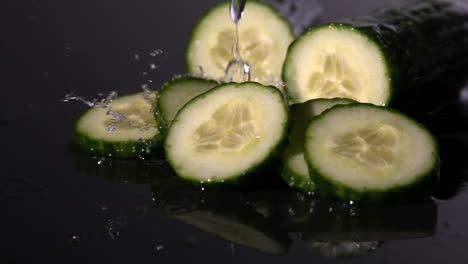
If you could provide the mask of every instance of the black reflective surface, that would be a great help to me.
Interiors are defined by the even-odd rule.
[[[92,157],[77,150],[73,143],[72,127],[78,115],[86,109],[85,105],[59,102],[70,92],[89,97],[115,90],[122,94],[138,91],[143,83],[155,89],[175,74],[184,72],[184,49],[192,28],[201,15],[217,1],[148,1],[103,0],[99,1],[37,1],[7,1],[7,6],[0,11],[5,27],[0,44],[3,64],[2,92],[6,93],[0,106],[0,128],[2,156],[0,182],[0,263],[179,263],[184,261],[215,263],[255,263],[266,261],[273,263],[443,263],[467,263],[468,227],[468,191],[463,187],[468,176],[468,96],[442,101],[431,110],[414,116],[426,124],[438,137],[441,153],[440,185],[434,192],[433,198],[385,207],[357,206],[353,204],[323,200],[288,189],[244,193],[203,191],[179,182],[162,159],[132,160],[114,160]],[[295,20],[297,24],[317,23],[316,14],[322,22],[365,13],[392,1],[322,1],[310,1],[292,1],[300,4],[294,9],[283,4],[284,13],[314,8],[306,21]],[[163,55],[151,56],[152,52],[161,49]]]

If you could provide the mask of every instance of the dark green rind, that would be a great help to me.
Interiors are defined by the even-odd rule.
[[[191,45],[195,42],[196,38],[200,31],[203,31],[203,28],[200,27],[202,21],[208,17],[211,13],[218,12],[225,12],[227,17],[229,14],[228,12],[229,8],[229,3],[228,1],[222,2],[218,4],[213,7],[206,13],[202,16],[194,28],[189,39],[185,54],[185,60],[188,73],[200,73],[199,65],[195,65],[191,63],[189,56],[189,50],[191,49]],[[286,25],[290,32],[290,35],[294,38],[293,28],[291,24],[283,17],[271,6],[267,4],[257,1],[253,0],[249,0],[246,4],[245,11],[250,3],[261,5],[271,10],[272,14],[274,14],[278,20],[283,22]],[[234,21],[233,24],[234,27]]]
[[[157,101],[156,99],[154,110],[155,110],[154,115],[156,120],[158,124],[158,128],[161,134],[166,134],[169,127],[172,121],[166,114],[164,107],[160,103],[161,100],[166,100],[171,101],[172,98],[167,98],[167,92],[174,89],[175,85],[179,85],[183,84],[189,85],[193,83],[205,84],[212,87],[210,89],[216,86],[218,82],[214,81],[200,78],[197,77],[183,76],[181,77],[177,77],[170,81],[165,83],[161,88],[157,95]],[[200,94],[200,93],[193,95],[192,99]],[[207,91],[205,90],[200,92],[202,93]]]
[[[248,204],[248,197],[242,193],[221,191],[220,192],[208,191],[202,191],[198,188],[187,188],[188,186],[180,188],[173,186],[172,189],[165,190],[158,186],[152,186],[152,191],[154,195],[154,201],[157,201],[156,206],[162,207],[169,216],[194,226],[203,231],[214,235],[229,242],[233,242],[232,234],[232,229],[224,221],[223,225],[218,224],[219,220],[225,219],[237,224],[253,229],[257,231],[270,239],[272,243],[282,250],[276,251],[272,251],[268,245],[254,243],[251,239],[239,245],[255,249],[264,253],[275,255],[282,255],[287,253],[292,241],[287,232],[277,227],[272,218],[266,217],[256,211],[253,207]],[[199,225],[194,225],[190,220],[197,212],[209,214],[211,218],[208,220],[207,225],[218,225],[218,230],[222,226],[227,229],[225,233],[219,230],[215,232],[209,228],[205,228]],[[243,230],[236,229],[239,233],[243,232]],[[242,236],[246,236],[250,233],[246,233]]]
[[[318,113],[312,113],[313,109],[313,105],[323,103],[332,105],[343,103],[354,103],[354,100],[343,98],[333,98],[331,99],[313,99],[306,102],[290,106],[290,110],[292,129],[288,139],[288,145],[285,151],[282,155],[283,163],[284,165],[281,172],[281,175],[287,184],[292,187],[307,192],[314,192],[315,186],[308,175],[302,175],[298,173],[290,166],[289,167],[288,157],[292,155],[303,151],[305,131],[308,124]]]
[[[79,130],[78,125],[81,119],[87,112],[84,112],[77,120],[74,125],[75,139],[78,146],[83,150],[93,155],[105,157],[120,158],[137,158],[142,156],[159,155],[163,153],[162,145],[164,137],[159,132],[151,139],[147,139],[143,142],[139,140],[117,141],[107,141],[101,138],[98,139],[89,134]],[[119,99],[134,95],[134,93],[120,97]],[[94,110],[92,108],[88,111]]]
[[[278,174],[281,164],[281,160],[280,156],[282,151],[286,145],[287,141],[287,135],[289,131],[289,110],[287,105],[284,100],[283,94],[275,86],[265,86],[261,84],[253,82],[245,82],[243,83],[229,83],[220,85],[194,98],[179,111],[173,122],[177,122],[179,116],[184,114],[193,102],[203,99],[211,94],[219,91],[227,86],[236,85],[236,89],[243,89],[244,86],[255,85],[269,92],[276,94],[281,105],[285,113],[286,118],[282,124],[283,129],[280,136],[281,140],[271,147],[264,159],[256,164],[252,164],[250,168],[221,182],[221,181],[200,182],[200,180],[193,179],[190,175],[181,175],[178,171],[178,167],[168,154],[168,150],[171,146],[167,139],[170,135],[171,131],[171,127],[169,128],[166,139],[164,142],[164,147],[166,158],[168,162],[178,175],[182,179],[192,184],[209,188],[222,189],[237,189],[239,188],[243,190],[273,187],[284,185],[283,181]]]
[[[341,22],[324,24],[306,31],[291,44],[284,64],[282,77],[287,87],[288,83],[287,69],[289,64],[294,63],[293,59],[289,55],[296,45],[320,28],[329,27],[345,30],[351,30],[365,37],[381,51],[387,71],[386,76],[389,81],[389,97],[385,105],[402,110],[414,112],[421,112],[421,103],[428,108],[439,101],[441,97],[456,97],[460,86],[432,87],[433,82],[443,83],[447,81],[453,84],[453,79],[466,79],[468,60],[468,10],[460,8],[449,2],[435,1],[421,1],[397,9],[393,8],[380,10],[368,16],[354,18]],[[414,105],[414,100],[421,102]]]
[[[308,164],[311,179],[315,182],[316,188],[315,193],[322,197],[328,198],[357,201],[368,204],[394,202],[401,200],[406,200],[415,197],[425,196],[429,195],[433,186],[439,175],[439,154],[437,141],[433,135],[421,124],[402,113],[396,110],[384,107],[377,106],[370,104],[357,103],[348,105],[338,105],[326,111],[311,121],[307,129],[307,131],[312,127],[320,120],[326,118],[335,111],[340,111],[348,108],[348,110],[354,107],[364,107],[380,109],[384,111],[392,112],[411,122],[427,133],[432,140],[434,147],[432,166],[415,177],[413,182],[408,183],[405,185],[398,185],[385,189],[358,189],[352,186],[349,186],[335,180],[322,172],[319,165],[315,163],[313,158],[307,149],[305,151],[305,158]],[[305,143],[308,146],[310,138],[306,136]]]

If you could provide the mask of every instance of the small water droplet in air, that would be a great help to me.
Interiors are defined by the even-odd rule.
[[[354,203],[353,199],[352,201],[351,199],[349,202],[350,205],[353,205]]]
[[[211,179],[206,180],[209,182],[211,182]]]
[[[290,215],[291,216],[295,216],[296,215],[294,211],[290,206],[288,209],[289,216]]]
[[[72,49],[71,46],[67,46],[66,45],[65,50],[70,51]]]
[[[157,69],[157,65],[153,63],[150,64],[150,69],[152,70],[156,70]]]
[[[99,208],[103,211],[106,211],[108,209],[107,206],[102,206]]]
[[[72,242],[70,243],[76,244],[80,242],[81,240],[81,239],[80,235],[72,235],[70,241]]]
[[[139,54],[134,54],[134,56],[133,56],[136,61],[139,61],[140,59],[140,58]]]
[[[157,245],[155,248],[156,251],[161,251],[165,248],[164,245]]]
[[[329,210],[330,214],[334,209],[333,207],[330,207]]]
[[[203,187],[200,189],[203,191],[206,189]]]

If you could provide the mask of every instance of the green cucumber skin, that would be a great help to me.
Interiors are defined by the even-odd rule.
[[[393,203],[400,200],[405,200],[414,196],[420,196],[429,195],[438,177],[439,169],[439,151],[436,138],[420,123],[411,119],[399,111],[385,107],[377,106],[365,103],[357,103],[348,105],[338,105],[325,111],[311,121],[308,127],[314,126],[314,123],[323,118],[329,112],[340,108],[347,107],[347,108],[364,106],[372,108],[379,108],[393,112],[415,124],[430,135],[435,148],[432,154],[433,158],[432,166],[416,177],[414,181],[404,185],[398,185],[388,189],[383,190],[375,189],[359,189],[349,186],[330,178],[321,171],[317,165],[313,163],[308,151],[304,152],[309,169],[310,176],[316,187],[315,194],[327,198],[357,201],[366,204],[382,204],[390,202]],[[306,136],[305,140],[307,146],[309,138]]]
[[[424,97],[425,100],[430,100],[429,104],[438,101],[442,95],[446,97],[454,97],[458,95],[458,86],[451,86],[442,88],[438,87],[429,87],[432,82],[449,79],[466,77],[466,67],[468,60],[468,40],[466,36],[468,32],[468,13],[463,13],[450,3],[434,1],[428,1],[402,7],[398,9],[393,8],[380,10],[372,15],[354,18],[338,23],[329,23],[310,29],[305,32],[290,45],[288,53],[305,37],[319,29],[326,27],[347,30],[352,30],[364,36],[380,50],[386,67],[386,74],[389,84],[389,100],[384,104],[401,110],[418,111],[419,106],[415,106],[413,100]],[[292,59],[287,55],[283,68],[283,80],[287,85],[288,77],[285,70]],[[456,75],[461,70],[463,77]]]
[[[93,155],[105,157],[120,158],[137,158],[142,156],[157,155],[162,153],[162,137],[159,133],[152,139],[147,140],[151,142],[149,147],[145,142],[135,141],[119,141],[109,142],[102,139],[95,139],[90,136],[79,131],[75,127],[75,134],[76,142],[81,149],[88,152]]]
[[[164,97],[165,93],[169,91],[174,84],[189,83],[197,82],[202,83],[209,85],[212,84],[214,88],[217,84],[217,82],[212,80],[204,79],[196,77],[185,76],[183,77],[178,77],[164,84],[163,85],[157,95],[157,99],[155,103],[154,110],[154,116],[158,124],[158,128],[161,134],[165,135],[166,134],[172,120],[168,120],[165,113],[163,108],[159,102],[161,97]]]
[[[303,191],[313,193],[315,190],[315,185],[308,175],[302,175],[289,166],[288,159],[289,154],[299,151],[303,152],[304,132],[309,121],[316,117],[317,113],[312,114],[310,110],[313,104],[328,103],[332,104],[349,103],[356,103],[353,100],[345,98],[339,98],[325,99],[321,98],[319,99],[313,99],[303,103],[295,104],[290,106],[292,128],[288,140],[288,146],[282,156],[284,167],[282,168],[281,175],[287,184],[292,187]]]
[[[195,42],[197,36],[200,30],[202,30],[199,26],[204,19],[209,16],[212,12],[216,12],[219,9],[226,10],[226,15],[228,15],[227,11],[229,6],[229,1],[225,1],[217,4],[201,17],[196,25],[193,30],[189,39],[185,54],[185,59],[187,71],[190,73],[199,73],[200,70],[197,65],[192,64],[189,56],[189,52],[191,44]],[[294,36],[292,25],[273,8],[269,5],[258,1],[253,0],[249,0],[246,5],[250,3],[254,3],[269,8],[272,12],[279,20],[284,22],[284,23],[289,29],[291,36]]]
[[[190,177],[190,175],[181,175],[177,173],[177,167],[168,154],[168,149],[171,148],[171,144],[166,140],[164,142],[164,147],[166,159],[170,166],[175,170],[179,177],[185,181],[194,185],[216,189],[233,189],[246,190],[280,186],[285,184],[284,182],[278,174],[281,165],[281,158],[280,156],[287,143],[287,136],[290,127],[289,112],[288,106],[284,99],[283,95],[279,89],[273,86],[265,86],[259,83],[253,82],[246,82],[242,83],[236,83],[236,87],[240,88],[254,84],[261,86],[273,93],[277,94],[282,103],[286,118],[285,122],[281,125],[285,128],[281,132],[281,140],[269,150],[269,154],[265,157],[263,161],[253,165],[247,170],[222,181],[201,182]],[[205,97],[211,93],[223,88],[223,85],[220,85],[194,98],[181,109],[176,116],[173,122],[177,122],[179,114],[183,112],[186,107],[196,100],[199,100]],[[170,129],[169,130],[166,139],[169,137]]]

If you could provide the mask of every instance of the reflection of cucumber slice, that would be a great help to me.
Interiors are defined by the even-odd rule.
[[[182,78],[177,78],[165,84],[158,93],[158,98],[156,104],[155,115],[159,125],[160,130],[164,133],[166,131],[179,110],[190,100],[216,86],[216,82],[194,77],[180,77]]]
[[[355,102],[353,100],[336,98],[334,99],[317,99],[311,100],[305,103],[292,105],[291,108],[291,115],[293,127],[288,139],[288,146],[283,155],[284,165],[282,172],[282,176],[286,183],[292,187],[300,189],[307,192],[314,192],[314,185],[309,176],[309,171],[306,163],[304,159],[303,146],[304,148],[304,132],[310,120],[332,106],[339,104],[347,104]]]
[[[207,210],[200,210],[172,216],[209,233],[214,234],[228,241],[259,250],[260,251],[271,254],[278,255],[287,253],[290,241],[290,240],[286,233],[280,240],[268,231],[261,216],[254,214],[253,211],[251,215],[245,214],[243,216],[233,215],[225,215]]]
[[[96,155],[120,158],[131,158],[149,154],[153,148],[157,149],[161,142],[159,133],[155,119],[152,113],[151,104],[144,97],[143,93],[138,93],[120,97],[111,102],[109,108],[94,108],[90,109],[82,115],[76,123],[75,128],[78,145],[83,149]],[[107,114],[109,110],[117,114],[121,120],[116,120],[115,116]]]
[[[202,191],[187,185],[179,187],[173,184],[170,189],[160,186],[152,186],[154,200],[158,206],[162,207],[169,216],[178,219],[204,231],[215,235],[228,241],[259,250],[266,253],[278,255],[287,253],[289,247],[292,242],[287,232],[281,229],[269,218],[255,211],[255,209],[249,205],[248,201],[243,193],[221,191],[223,192]]]
[[[316,193],[324,196],[373,202],[392,197],[396,198],[401,194],[411,191],[420,191],[428,193],[427,184],[430,183],[438,167],[438,150],[436,140],[422,125],[400,113],[391,109],[367,104],[336,105],[311,121],[306,131],[305,144],[305,155],[312,179],[316,185]]]
[[[239,38],[239,49],[240,55],[250,66],[252,80],[270,85],[279,82],[281,78],[281,70],[288,46],[292,41],[294,37],[289,23],[278,15],[276,11],[267,5],[253,1],[247,1],[242,18],[238,24]],[[188,46],[186,56],[188,71],[192,73],[198,73],[201,67],[208,78],[219,80],[223,78],[229,61],[233,60],[232,52],[235,36],[235,25],[228,14],[229,2],[223,2],[213,8],[203,17],[195,28]]]
[[[232,83],[219,86],[197,97],[184,106],[173,121],[166,138],[165,145],[166,156],[169,162],[179,176],[186,180],[199,184],[212,185],[238,184],[241,180],[250,178],[252,172],[256,171],[278,154],[281,144],[285,137],[288,123],[288,110],[281,94],[277,88],[263,86],[257,83],[247,83],[239,84]]]

